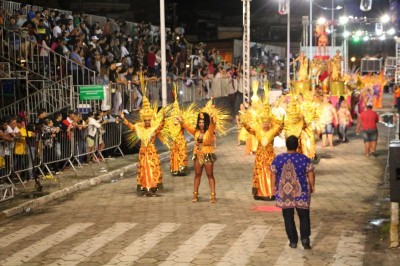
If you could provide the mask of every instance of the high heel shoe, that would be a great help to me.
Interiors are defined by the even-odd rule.
[[[210,203],[216,203],[216,193],[211,193],[210,198]]]
[[[197,192],[193,192],[193,197],[192,202],[198,202],[199,200],[199,193]]]

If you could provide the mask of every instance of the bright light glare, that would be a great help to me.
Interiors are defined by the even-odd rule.
[[[356,60],[356,58],[355,57],[351,57],[351,60],[350,58],[351,62],[355,62]]]
[[[347,38],[348,37],[350,36],[350,32],[346,31],[343,33],[343,37]]]
[[[317,21],[317,23],[321,25],[326,23],[326,19],[324,17],[320,17]]]
[[[368,41],[369,40],[369,36],[364,36],[363,39],[363,41]]]
[[[396,32],[394,28],[391,28],[386,32],[390,35],[394,35]]]
[[[384,36],[383,34],[382,37],[381,35],[379,39],[381,40],[385,40],[386,38],[385,34]]]
[[[361,30],[357,30],[355,35],[358,37],[360,37],[362,35],[362,31]]]
[[[381,20],[382,23],[387,23],[391,20],[390,19],[389,15],[386,14],[382,16],[380,20]]]
[[[343,7],[339,5],[336,7],[336,10],[341,10]]]
[[[342,24],[347,24],[348,21],[348,17],[342,16],[339,18],[339,23]]]

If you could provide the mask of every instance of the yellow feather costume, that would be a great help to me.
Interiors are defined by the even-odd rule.
[[[154,143],[157,136],[161,138],[160,133],[164,126],[164,112],[163,110],[158,113],[156,109],[151,107],[146,95],[143,98],[143,107],[140,111],[140,117],[143,122],[130,123],[127,119],[123,119],[123,122],[132,132],[128,138],[131,145],[135,145],[139,139],[141,142],[138,159],[137,182],[137,187],[138,191],[150,191],[154,193],[159,189],[162,188],[162,174],[161,165],[158,153]],[[147,120],[151,120],[150,127],[146,127],[144,121]]]

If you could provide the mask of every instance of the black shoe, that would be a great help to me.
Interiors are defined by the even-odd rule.
[[[310,244],[310,240],[309,239],[305,239],[301,241],[302,243],[303,248],[307,250],[310,250],[311,248]]]
[[[292,248],[297,248],[297,243],[289,243],[289,247]]]

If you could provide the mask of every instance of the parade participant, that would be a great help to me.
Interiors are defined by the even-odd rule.
[[[286,109],[286,114],[284,118],[284,128],[285,138],[287,138],[292,135],[296,136],[301,142],[301,136],[304,126],[305,128],[305,123],[303,114],[299,104],[298,99],[296,96],[292,96],[288,105]],[[300,145],[299,144],[297,152],[302,153],[302,146]]]
[[[172,109],[171,114],[166,120],[165,126],[163,130],[170,139],[170,170],[171,174],[175,176],[180,175],[187,175],[189,171],[188,168],[188,163],[187,154],[188,152],[186,140],[184,134],[184,129],[176,118],[178,116],[182,116],[186,121],[191,118],[191,114],[194,108],[194,104],[190,105],[186,110],[180,110],[178,101],[177,96],[177,88],[178,87],[174,86],[174,94],[175,100],[171,107]]]
[[[321,25],[317,25],[315,31],[315,37],[318,38],[318,54],[321,56],[326,56],[327,54],[327,50],[326,48],[328,44],[328,38],[327,34],[326,29],[327,26],[323,24],[319,24]]]
[[[311,249],[310,242],[311,229],[310,222],[310,205],[311,195],[315,190],[315,182],[314,167],[310,159],[304,155],[296,152],[299,141],[296,136],[289,136],[286,140],[287,152],[279,155],[273,160],[271,167],[273,185],[276,186],[276,205],[281,208],[284,220],[285,228],[289,241],[290,248],[297,248],[298,236],[294,219],[294,209],[296,209],[300,222],[300,238],[304,249]]]
[[[346,136],[347,129],[350,123],[353,123],[353,119],[352,119],[351,115],[347,101],[343,100],[340,105],[340,107],[337,113],[338,117],[338,127],[339,137],[343,143],[348,142],[348,140]]]
[[[199,201],[199,194],[198,192],[200,184],[202,174],[204,167],[208,179],[211,192],[210,199],[210,203],[216,203],[215,178],[213,173],[214,163],[217,159],[214,153],[214,147],[212,143],[216,126],[216,122],[214,117],[211,117],[207,112],[201,112],[198,114],[196,126],[195,128],[187,124],[188,123],[181,118],[183,117],[178,117],[178,121],[180,122],[182,127],[186,129],[194,137],[195,145],[193,155],[195,173],[194,184],[194,189],[192,202],[196,202]]]
[[[293,61],[295,62],[299,62],[299,68],[297,76],[297,80],[300,81],[308,81],[308,76],[309,61],[307,57],[305,56],[303,51],[301,51],[299,56]]]
[[[259,119],[256,123],[250,123],[244,117],[242,124],[250,134],[254,135],[258,144],[255,154],[255,160],[253,174],[253,186],[252,190],[254,199],[259,200],[274,200],[274,189],[271,182],[271,177],[270,166],[275,156],[273,145],[274,138],[279,135],[282,130],[282,126],[274,120],[269,110],[264,109],[259,115]]]
[[[316,154],[315,139],[314,133],[316,130],[316,123],[317,117],[316,106],[314,100],[314,95],[310,92],[305,92],[303,96],[303,101],[301,104],[301,110],[303,114],[304,118],[304,126],[301,135],[301,147],[302,153],[312,160],[316,158]]]
[[[329,147],[333,149],[333,138],[334,126],[334,122],[337,123],[338,119],[336,110],[333,106],[329,101],[329,97],[328,96],[324,96],[323,101],[321,108],[320,121],[323,126],[322,135],[322,147],[326,147],[326,141],[328,140]]]
[[[246,110],[244,104],[240,104],[239,110],[236,116],[236,122],[238,130],[237,142],[237,146],[240,146],[242,141],[246,141],[247,133],[246,135],[246,130],[242,125],[241,121],[240,120],[240,113],[245,111]]]
[[[142,195],[155,196],[157,190],[162,188],[162,174],[160,161],[158,153],[154,143],[157,136],[164,126],[165,115],[163,111],[161,117],[156,117],[156,112],[152,109],[146,96],[143,96],[143,107],[139,113],[142,121],[132,124],[125,118],[125,114],[121,111],[120,115],[123,122],[134,134],[131,139],[131,144],[135,144],[137,140],[141,140],[141,145],[138,158],[137,183],[137,189],[142,192]]]
[[[268,99],[269,91],[268,84],[264,84],[264,100],[260,99],[255,92],[258,84],[254,83],[252,85],[253,95],[251,99],[253,104],[250,110],[242,114],[241,117],[242,124],[249,134],[253,135],[257,144],[255,154],[255,160],[253,174],[253,182],[252,193],[255,200],[274,200],[274,190],[271,181],[270,165],[275,156],[273,144],[274,144],[274,138],[280,134],[282,130],[282,120],[279,121],[273,117]]]
[[[331,63],[331,81],[337,81],[341,79],[341,63],[343,60],[342,55],[341,57],[340,52],[338,49],[333,57]]]
[[[379,117],[376,112],[372,110],[372,104],[367,104],[367,110],[361,113],[358,122],[356,130],[356,134],[360,134],[359,133],[361,127],[362,132],[362,136],[364,141],[365,151],[365,156],[369,158],[370,154],[376,157],[377,155],[376,150],[378,135],[377,124],[379,121]]]

